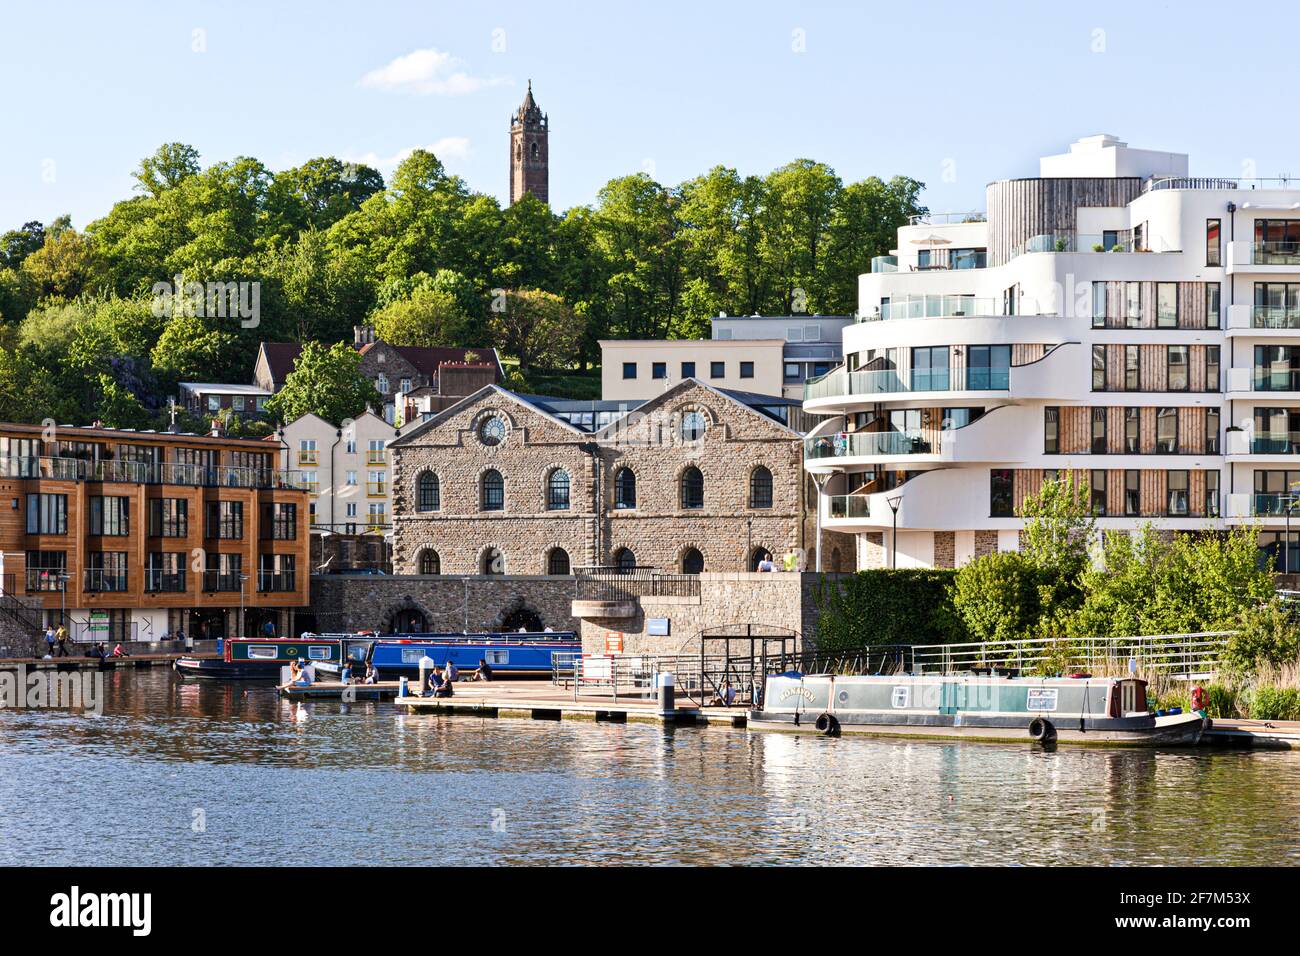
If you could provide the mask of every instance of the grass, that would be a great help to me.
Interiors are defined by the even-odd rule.
[[[534,369],[523,375],[524,383],[518,390],[529,394],[544,395],[549,397],[582,400],[599,400],[601,396],[601,370],[598,365],[584,372],[574,369],[562,369],[548,370]],[[508,377],[518,372],[517,359],[503,359],[503,367]]]

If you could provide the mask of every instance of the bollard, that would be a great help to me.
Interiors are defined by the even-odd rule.
[[[419,691],[422,695],[425,691],[428,672],[436,666],[436,662],[429,656],[425,654],[420,659],[418,663],[419,669]]]
[[[399,680],[398,697],[404,697],[408,695],[408,678],[405,676],[401,676]]]
[[[672,672],[662,672],[657,675],[658,699],[659,714],[669,714],[675,711],[675,679]]]

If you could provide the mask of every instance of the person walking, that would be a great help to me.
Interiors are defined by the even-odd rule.
[[[67,630],[64,624],[60,623],[55,633],[58,648],[58,652],[56,656],[63,657],[70,656],[67,648],[68,634]]]
[[[53,626],[47,625],[45,630],[44,637],[47,647],[47,657],[53,657],[55,648],[56,640],[55,631]]]

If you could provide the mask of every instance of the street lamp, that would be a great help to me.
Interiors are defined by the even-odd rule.
[[[746,571],[755,570],[749,566],[750,564],[752,552],[752,531],[753,515],[746,517],[747,533],[747,545],[742,565]]]
[[[64,627],[66,619],[66,594],[67,584],[71,577],[65,570],[59,572],[57,579],[60,585],[61,605],[60,625]]]
[[[897,514],[903,498],[902,494],[895,496],[886,498],[887,503],[891,509],[892,517],[891,568],[896,569],[897,523]]]
[[[240,572],[240,608],[237,628],[239,637],[245,637],[244,623],[245,585],[249,578],[248,573]]]

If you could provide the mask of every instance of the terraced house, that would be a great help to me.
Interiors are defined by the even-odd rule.
[[[278,633],[292,633],[294,611],[308,604],[308,497],[296,472],[276,468],[276,450],[265,441],[87,427],[0,424],[0,490],[8,503],[0,516],[4,626],[23,628],[29,637],[38,628],[66,619],[72,637],[78,641],[160,640],[183,629],[190,636],[210,638],[257,630],[269,620]]]
[[[1147,520],[1172,531],[1262,521],[1262,546],[1277,553],[1300,485],[1300,190],[1285,182],[1189,177],[1187,155],[1132,148],[1111,136],[1091,136],[1072,145],[1067,153],[1041,159],[1039,177],[994,182],[987,187],[987,214],[920,217],[898,231],[898,247],[860,278],[859,320],[844,330],[845,365],[805,387],[805,410],[826,416],[807,440],[807,469],[821,485],[824,525],[856,536],[858,566],[955,566],[980,554],[1019,547],[1018,505],[1045,480],[1068,469],[1087,481],[1100,528],[1134,529]],[[1300,568],[1299,524],[1277,566]]]
[[[394,571],[411,574],[569,574],[578,567],[652,568],[675,573],[753,570],[763,557],[812,547],[810,499],[802,472],[801,437],[782,420],[797,403],[775,396],[723,391],[688,377],[645,403],[571,401],[516,394],[496,386],[487,387],[404,433],[390,444],[393,459]]]

